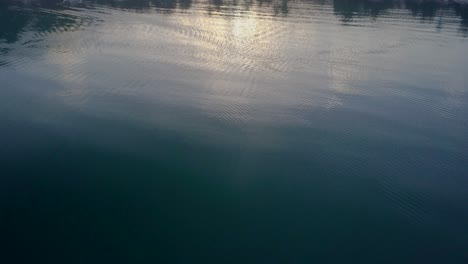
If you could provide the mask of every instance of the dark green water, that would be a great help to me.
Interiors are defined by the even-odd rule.
[[[201,1],[142,1],[89,3],[77,8],[0,6],[0,210],[1,263],[421,263],[448,264],[468,263],[468,8],[456,5],[353,1]]]

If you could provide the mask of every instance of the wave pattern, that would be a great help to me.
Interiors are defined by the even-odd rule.
[[[438,9],[429,18],[417,8],[387,8],[380,10],[366,4],[348,10],[337,1],[251,1],[236,5],[232,2],[211,2],[153,1],[142,6],[133,6],[120,1],[111,4],[87,3],[87,8],[47,9],[8,8],[9,20],[17,19],[20,26],[0,35],[0,118],[48,128],[58,133],[71,133],[74,139],[116,148],[120,151],[149,148],[145,143],[125,137],[124,132],[113,134],[115,130],[132,128],[153,135],[162,130],[178,135],[188,142],[233,150],[235,163],[233,181],[251,183],[264,180],[260,175],[269,173],[299,182],[291,188],[311,188],[304,197],[316,195],[328,202],[348,205],[348,198],[364,196],[362,189],[369,191],[367,206],[377,215],[380,209],[371,200],[387,200],[391,206],[382,210],[413,226],[466,241],[467,228],[454,219],[468,220],[466,213],[460,213],[460,201],[467,201],[468,127],[468,59],[464,19],[451,9]],[[283,161],[291,161],[289,168],[276,165]],[[274,169],[268,170],[264,164],[270,164]]]

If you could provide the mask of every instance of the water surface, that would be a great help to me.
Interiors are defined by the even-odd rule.
[[[1,236],[6,239],[7,263],[255,263],[468,263],[468,14],[467,7],[434,3],[346,1],[236,1],[146,0],[138,1],[87,2],[82,7],[30,7],[6,6],[0,8],[0,175]]]

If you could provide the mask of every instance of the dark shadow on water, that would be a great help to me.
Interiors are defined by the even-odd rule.
[[[461,19],[460,33],[463,34],[464,38],[468,36],[468,5],[463,6],[459,5],[458,5],[454,7],[455,12],[457,16],[461,17],[462,21]]]
[[[288,0],[277,0],[272,2],[274,3],[273,5],[275,14],[281,14],[285,16],[287,15],[289,11],[288,8]]]
[[[192,2],[194,1],[190,0],[179,0],[179,7],[182,9],[190,9],[192,5]]]
[[[295,9],[290,7],[298,3],[310,3],[316,5],[328,5],[332,4],[334,13],[344,24],[351,23],[356,19],[369,18],[376,19],[392,10],[409,10],[409,15],[418,18],[423,22],[433,22],[438,31],[444,30],[444,23],[450,23],[441,18],[449,16],[457,19],[448,19],[454,23],[460,23],[459,31],[463,36],[467,36],[468,26],[468,5],[431,1],[427,2],[408,0],[399,1],[389,0],[333,0],[333,2],[321,1],[304,1],[270,0],[244,1],[208,0],[204,2],[199,2],[211,15],[214,10],[219,14],[228,13],[231,8],[238,10],[250,10],[252,6],[262,7],[264,13],[269,8],[272,16],[279,15],[283,16],[294,15]],[[22,33],[26,30],[38,32],[78,30],[85,22],[82,18],[76,17],[67,13],[49,12],[41,12],[35,7],[44,7],[57,10],[69,8],[62,5],[60,0],[0,0],[0,43],[13,43],[18,41]],[[157,12],[169,14],[178,9],[185,10],[193,7],[192,0],[97,0],[86,2],[83,8],[91,8],[95,5],[101,5],[141,12]],[[79,0],[74,0],[70,3],[78,3]],[[75,11],[80,9],[72,7]],[[24,9],[20,7],[29,7]]]
[[[110,5],[111,7],[125,9],[142,10],[151,8],[150,7],[150,5],[148,1],[144,0],[137,0],[127,1],[129,0],[119,1],[112,0],[110,1],[98,1],[97,3],[101,4]]]
[[[333,5],[335,14],[340,17],[343,22],[349,22],[353,20],[353,18],[358,17],[368,16],[377,17],[384,12],[389,9],[393,8],[393,1],[389,0],[385,0],[380,2],[375,2],[364,0],[334,0]]]
[[[208,4],[208,7],[220,10],[225,7],[234,6],[241,6],[248,10],[252,5],[271,7],[274,13],[285,15],[289,13],[289,5],[299,2],[326,5],[332,4],[335,14],[340,17],[344,21],[350,21],[356,17],[361,17],[365,16],[378,17],[390,9],[408,9],[413,16],[420,17],[424,19],[432,19],[436,16],[438,11],[446,9],[455,9],[458,15],[465,20],[468,12],[466,7],[453,2],[437,1],[428,1],[406,0],[399,1],[393,0],[333,0],[333,2],[317,0],[294,1],[288,0],[250,0],[246,1],[228,0],[208,0],[205,2],[198,2],[198,4]],[[90,1],[70,0],[71,5],[79,3],[91,4],[96,3],[120,8],[137,9],[144,9],[152,7],[163,9],[181,9],[187,9],[192,7],[192,0],[94,0]],[[62,5],[62,0],[0,0],[0,6],[11,5],[48,7]]]
[[[33,9],[11,8],[0,8],[0,43],[14,43],[20,40],[20,36],[25,30],[32,31],[37,33],[63,31],[75,31],[80,29],[85,24],[90,23],[89,18],[85,18],[63,13],[59,14],[52,12],[41,12],[41,10]]]
[[[25,27],[31,19],[33,17],[25,12],[18,11],[14,11],[4,8],[0,9],[0,10],[0,39],[2,42],[11,43],[18,41],[20,35],[23,31]]]
[[[12,59],[16,60],[19,58],[12,58],[8,56],[11,51],[17,49],[21,45],[22,47],[33,48],[29,50],[34,53],[36,47],[41,44],[45,37],[49,34],[55,32],[66,32],[77,31],[88,25],[93,23],[92,18],[65,13],[61,12],[61,8],[55,6],[47,9],[28,8],[8,7],[0,8],[0,69],[10,64]],[[21,35],[31,32],[35,34],[29,36],[26,41]],[[6,43],[6,47],[1,45]]]
[[[440,30],[444,28],[444,21],[441,19],[446,16],[452,16],[461,18],[460,28],[460,32],[466,32],[468,23],[468,5],[462,5],[450,2],[424,1],[404,0],[406,1],[383,0],[379,1],[363,0],[333,0],[333,7],[335,15],[340,18],[340,20],[346,24],[352,22],[356,19],[361,19],[367,17],[371,17],[376,19],[392,10],[408,10],[412,17],[419,18],[421,22],[431,22],[435,23],[437,29]]]

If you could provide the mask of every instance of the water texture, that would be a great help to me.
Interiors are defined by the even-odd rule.
[[[3,5],[0,10],[0,232],[3,242],[0,263],[426,263],[449,264],[468,263],[468,7],[454,3],[346,0],[324,1],[248,1],[134,0],[85,2],[78,5]]]

